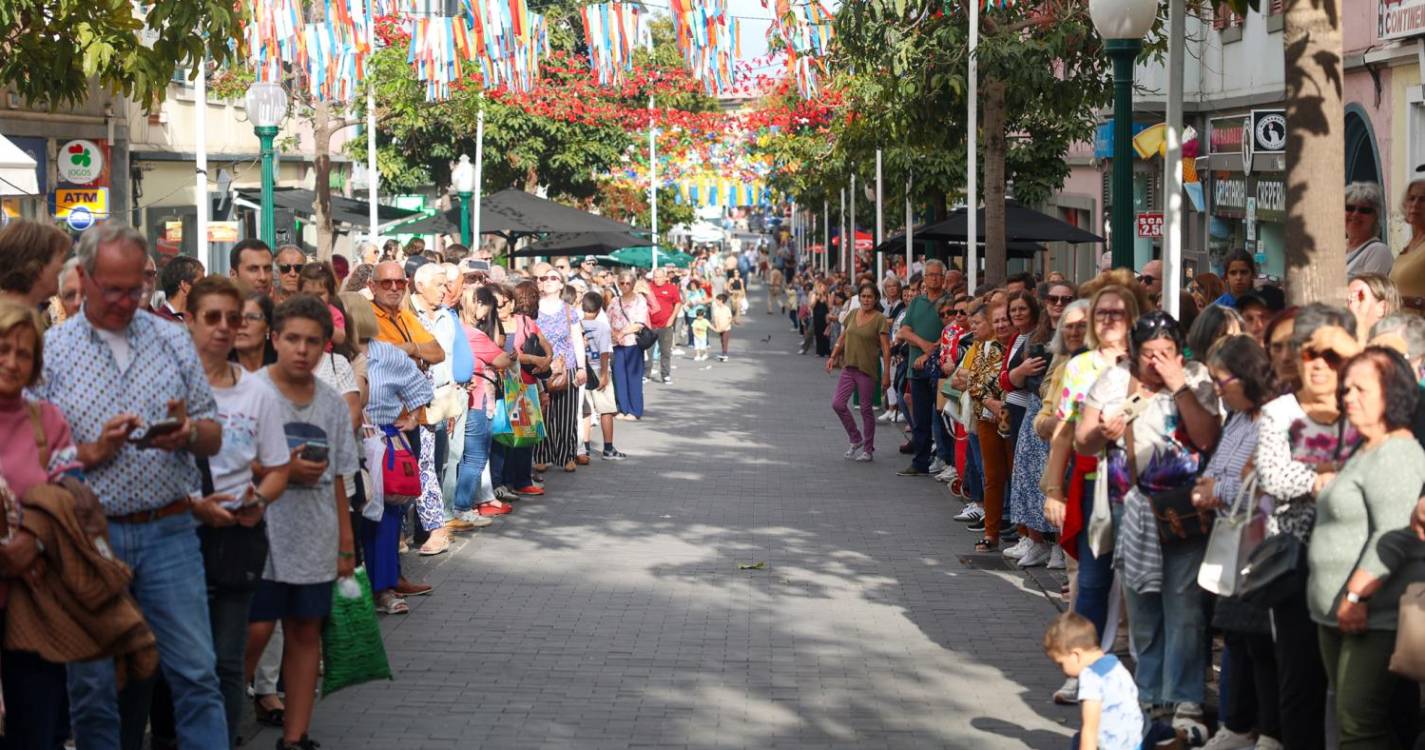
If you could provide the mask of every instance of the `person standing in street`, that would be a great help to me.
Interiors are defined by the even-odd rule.
[[[273,291],[274,302],[279,304],[286,299],[300,292],[300,273],[307,261],[306,256],[299,247],[292,245],[285,245],[278,249],[275,261],[276,279],[277,283]]]
[[[105,222],[84,233],[77,251],[86,299],[82,314],[46,334],[43,379],[32,389],[35,396],[55,404],[70,423],[88,481],[108,515],[110,547],[134,571],[131,589],[157,639],[161,667],[173,693],[179,740],[183,747],[222,748],[229,743],[225,711],[216,671],[203,564],[194,520],[212,521],[221,511],[210,498],[197,500],[201,479],[193,458],[218,454],[222,438],[215,399],[187,330],[137,310],[145,289],[146,241],[133,227]],[[69,664],[68,683],[72,725],[79,748],[108,748],[137,747],[144,732],[152,682],[126,685],[121,702],[112,659]]]
[[[933,259],[925,262],[922,280],[923,294],[913,299],[908,306],[896,335],[897,340],[906,342],[909,367],[913,457],[910,465],[898,473],[902,476],[929,476],[932,447],[932,423],[935,398],[933,390],[935,384],[925,368],[930,353],[935,347],[943,328],[939,308],[949,300],[949,294],[944,290],[945,266],[941,261]]]
[[[666,269],[660,268],[654,270],[650,290],[656,304],[650,306],[650,324],[658,336],[658,382],[671,385],[671,363],[674,345],[674,323],[681,314],[682,298],[678,285],[670,281]],[[654,377],[653,360],[653,352],[650,348],[646,370],[650,377]]]

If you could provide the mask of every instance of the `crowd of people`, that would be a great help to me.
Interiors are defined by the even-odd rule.
[[[1420,685],[1388,668],[1397,646],[1398,610],[1405,587],[1425,578],[1425,319],[1407,307],[1390,276],[1373,270],[1351,276],[1348,306],[1285,306],[1283,291],[1258,273],[1252,256],[1239,251],[1226,258],[1224,279],[1205,272],[1186,285],[1176,317],[1164,311],[1161,263],[1105,271],[1077,287],[1059,274],[1011,276],[1004,285],[967,291],[963,274],[932,258],[910,277],[808,273],[786,305],[797,326],[840,377],[830,404],[848,436],[847,460],[872,462],[879,430],[891,429],[910,461],[897,475],[939,479],[965,507],[955,518],[977,536],[976,552],[1001,553],[1020,567],[1067,568],[1069,613],[1053,623],[1043,645],[1069,676],[1053,700],[1084,705],[1084,747],[1205,746],[1213,750],[1297,748],[1372,748],[1417,748]],[[1207,705],[1215,639],[1222,643],[1216,706]],[[1127,628],[1132,673],[1112,654],[1120,626]],[[1425,633],[1401,637],[1425,651]]]
[[[277,748],[316,748],[309,734],[321,664],[323,622],[332,610],[334,584],[364,565],[377,613],[409,614],[408,597],[432,594],[432,587],[403,574],[402,554],[445,554],[454,536],[490,526],[528,499],[545,495],[544,475],[627,458],[614,444],[616,421],[645,418],[644,384],[672,382],[672,357],[685,343],[705,359],[710,334],[718,334],[724,362],[735,319],[747,312],[745,277],[764,271],[766,253],[699,250],[690,269],[611,270],[592,257],[533,263],[518,273],[458,244],[436,253],[419,243],[364,248],[359,263],[313,261],[300,248],[247,239],[232,246],[227,275],[208,275],[193,258],[176,257],[159,266],[140,233],[119,223],[99,224],[73,243],[66,232],[44,223],[13,219],[0,232],[0,417],[13,436],[0,451],[0,611],[8,636],[0,663],[4,727],[0,748],[58,748],[70,737],[82,748],[200,748],[231,747],[250,700],[258,721],[282,729]],[[116,611],[101,617],[81,609],[98,601]],[[531,429],[528,439],[512,440],[516,422]]]

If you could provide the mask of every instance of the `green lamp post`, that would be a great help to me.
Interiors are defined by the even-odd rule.
[[[1090,0],[1089,10],[1094,26],[1105,41],[1105,48],[1113,62],[1114,98],[1113,123],[1113,161],[1111,179],[1111,196],[1110,237],[1113,267],[1134,268],[1134,222],[1132,145],[1134,64],[1141,47],[1141,39],[1151,28],[1157,16],[1158,0]]]
[[[279,131],[279,125],[285,117],[287,108],[287,96],[283,88],[277,83],[259,81],[251,85],[245,96],[248,116],[260,141],[262,162],[261,215],[260,238],[270,246],[275,246],[275,225],[273,192],[275,183],[274,160],[274,141]]]
[[[468,155],[462,155],[457,165],[452,171],[452,184],[458,195],[461,207],[461,217],[460,228],[462,244],[468,249],[472,247],[471,204],[474,189],[475,175],[474,168]]]

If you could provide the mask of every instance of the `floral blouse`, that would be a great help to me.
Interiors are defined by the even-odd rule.
[[[1275,507],[1268,521],[1268,536],[1289,532],[1305,543],[1309,540],[1316,513],[1314,491],[1318,465],[1332,462],[1343,463],[1360,440],[1353,427],[1337,423],[1321,424],[1308,417],[1294,394],[1287,394],[1270,402],[1262,409],[1256,458],[1260,491],[1272,497]]]
[[[1103,371],[1114,363],[1109,361],[1097,350],[1091,350],[1072,357],[1064,366],[1059,392],[1054,396],[1058,406],[1055,416],[1061,422],[1076,422],[1082,415],[1082,404],[1091,388]]]
[[[989,420],[992,416],[983,403],[989,399],[1003,400],[1004,393],[1000,386],[998,378],[1005,352],[1004,346],[994,339],[986,341],[977,341],[973,346],[975,356],[968,372],[968,388],[973,406],[981,415],[981,419]]]

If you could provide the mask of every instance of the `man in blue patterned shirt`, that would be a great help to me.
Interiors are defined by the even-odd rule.
[[[84,233],[77,251],[84,302],[83,312],[46,334],[44,371],[34,394],[57,405],[70,423],[87,478],[108,515],[111,548],[133,571],[132,591],[156,637],[162,671],[173,692],[179,739],[183,747],[222,748],[228,744],[224,706],[216,674],[203,564],[195,528],[198,520],[232,519],[210,500],[199,497],[200,476],[193,457],[216,455],[222,442],[215,401],[187,331],[139,308],[145,285],[146,242],[137,230],[108,222]],[[121,711],[113,659],[69,664],[69,689],[72,722],[79,747],[114,749],[144,735],[151,683],[126,685]]]

